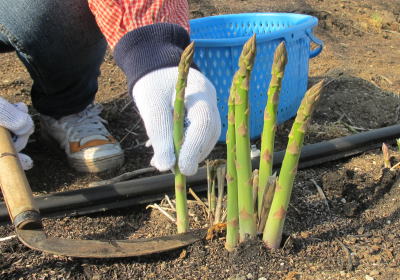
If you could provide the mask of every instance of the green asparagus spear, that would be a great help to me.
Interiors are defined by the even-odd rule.
[[[269,178],[272,174],[274,147],[275,134],[277,126],[277,111],[282,81],[284,74],[285,66],[287,62],[287,55],[285,45],[282,41],[275,51],[271,73],[272,75],[268,91],[268,98],[264,113],[264,123],[261,141],[261,151],[259,168],[258,205],[258,215],[260,216],[262,210],[261,207],[263,195]]]
[[[228,101],[228,125],[226,138],[227,152],[227,172],[226,176],[227,186],[227,230],[225,247],[228,251],[232,251],[236,246],[238,242],[239,238],[238,211],[238,198],[237,175],[235,162],[236,162],[235,118],[234,96],[236,91],[234,83],[232,83],[230,94]],[[236,78],[232,79],[236,81]]]
[[[307,91],[300,105],[293,125],[290,133],[286,151],[282,164],[273,200],[265,228],[264,229],[263,240],[267,247],[272,248],[279,248],[282,236],[282,232],[290,199],[295,176],[297,172],[297,168],[301,150],[304,140],[304,136],[312,113],[323,89],[324,81],[321,81]]]
[[[186,190],[186,177],[180,172],[178,164],[179,160],[179,155],[182,144],[184,132],[184,119],[185,109],[184,105],[185,95],[185,90],[187,82],[187,78],[192,61],[194,50],[194,43],[191,43],[183,52],[179,63],[178,78],[176,86],[176,94],[174,106],[173,138],[176,158],[175,170],[175,189],[176,201],[177,225],[178,233],[183,233],[188,231],[189,227],[188,214]]]
[[[240,240],[243,241],[256,235],[256,224],[254,219],[254,215],[252,187],[252,170],[250,154],[249,119],[249,106],[248,95],[250,75],[253,66],[256,49],[256,38],[254,34],[244,46],[239,61],[239,69],[235,76],[235,87],[236,91],[235,98],[235,127],[236,149],[236,165],[238,185],[239,226]]]

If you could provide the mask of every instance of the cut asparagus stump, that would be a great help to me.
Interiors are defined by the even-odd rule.
[[[287,62],[287,54],[285,45],[282,41],[278,46],[275,51],[271,72],[271,80],[269,86],[267,104],[264,113],[264,124],[261,139],[261,149],[259,169],[258,204],[258,214],[260,218],[262,210],[261,208],[263,195],[269,178],[272,174],[274,147],[275,134],[277,126],[277,112],[282,81],[284,74],[285,66]]]
[[[385,168],[391,168],[390,155],[389,149],[387,145],[384,142],[382,145],[382,149],[384,165]]]
[[[254,169],[252,175],[252,182],[253,202],[253,206],[255,213],[255,218],[257,221],[257,204],[258,194],[259,176],[259,171],[258,169]]]
[[[239,212],[239,225],[240,241],[244,241],[249,238],[253,238],[256,234],[256,224],[254,218],[253,198],[252,189],[252,170],[250,154],[249,119],[249,106],[248,95],[250,75],[253,65],[256,52],[256,38],[254,34],[246,43],[243,48],[239,61],[239,69],[236,73],[233,81],[235,90],[235,129],[236,151],[236,166],[238,186],[238,195],[240,198],[238,202]]]
[[[179,155],[182,144],[184,133],[184,122],[185,108],[184,104],[185,96],[185,90],[187,82],[187,79],[194,52],[194,43],[191,43],[184,51],[182,54],[178,69],[178,78],[176,86],[176,95],[174,105],[173,139],[176,158],[176,162],[174,170],[175,172],[175,189],[176,201],[177,227],[178,233],[184,233],[188,231],[189,227],[188,214],[186,190],[186,177],[180,172],[178,164],[179,160]]]
[[[269,177],[267,185],[264,192],[263,197],[260,198],[262,201],[261,211],[259,215],[258,226],[258,233],[263,233],[271,205],[275,190],[277,177],[276,172],[271,176]]]
[[[267,247],[272,248],[279,248],[281,241],[283,228],[290,199],[295,176],[296,175],[301,149],[303,145],[305,133],[312,113],[323,89],[324,81],[321,81],[307,91],[300,105],[293,125],[290,133],[286,151],[281,167],[281,169],[277,183],[276,188],[271,207],[264,230],[263,236],[263,240]]]
[[[208,218],[211,226],[214,222],[214,217],[216,205],[215,183],[216,178],[216,174],[215,165],[213,161],[208,160],[206,161],[207,175],[207,197],[209,213]]]
[[[226,172],[226,165],[225,163],[221,163],[216,169],[217,184],[218,190],[218,194],[215,212],[214,224],[218,224],[224,222],[221,220],[222,216],[222,210],[224,193],[224,189]]]

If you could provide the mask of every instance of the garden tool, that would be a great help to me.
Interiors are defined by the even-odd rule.
[[[163,252],[183,247],[195,242],[203,238],[205,232],[202,230],[163,237],[149,239],[127,240],[81,240],[56,238],[46,236],[39,211],[35,204],[30,186],[20,163],[8,130],[0,126],[0,184],[4,199],[6,205],[11,219],[15,227],[16,234],[21,242],[30,248],[52,254],[57,255],[74,257],[95,258],[110,258],[140,256]]]

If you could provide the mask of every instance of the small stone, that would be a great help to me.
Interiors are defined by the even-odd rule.
[[[347,275],[346,274],[346,272],[342,270],[341,272],[340,270],[340,275],[343,276]]]
[[[373,251],[374,253],[379,251],[381,249],[380,246],[375,245],[371,246],[372,253]]]
[[[387,224],[390,225],[391,224],[391,220],[387,220]]]
[[[345,216],[350,217],[354,217],[356,213],[356,211],[358,207],[359,206],[357,202],[353,201],[346,203],[343,206],[343,212]]]
[[[302,238],[308,238],[310,234],[308,233],[310,232],[301,232],[300,235]]]
[[[366,275],[365,278],[367,280],[374,280],[374,278],[368,275]]]
[[[257,279],[259,280],[266,280],[268,279],[264,277],[260,277],[260,278]]]
[[[184,259],[187,255],[187,251],[184,249],[183,249],[180,254],[179,257],[179,259]]]
[[[340,201],[343,203],[346,203],[346,199],[344,198],[343,197]]]
[[[357,231],[358,234],[361,235],[364,233],[365,229],[364,227],[360,227]]]
[[[353,237],[354,236],[349,236],[349,237],[347,241],[351,244],[355,244],[357,242],[357,238]]]
[[[376,270],[374,270],[370,272],[369,275],[374,276],[376,276],[380,274],[380,272]]]
[[[283,261],[281,264],[280,262],[280,266],[284,266],[285,265]]]
[[[235,275],[237,276],[232,276],[227,279],[229,280],[246,280],[246,278],[247,277],[243,276]]]
[[[253,279],[253,275],[250,273],[248,273],[246,277],[248,278],[246,279]]]
[[[380,237],[375,237],[377,238],[373,238],[373,243],[376,244],[381,244],[382,242],[382,238]]]

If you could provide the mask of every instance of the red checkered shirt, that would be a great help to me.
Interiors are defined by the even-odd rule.
[[[188,4],[187,0],[88,0],[90,9],[95,16],[97,24],[104,35],[110,47],[113,49],[119,40],[128,32],[146,25],[163,22],[178,24],[183,27],[189,32],[189,19]]]

